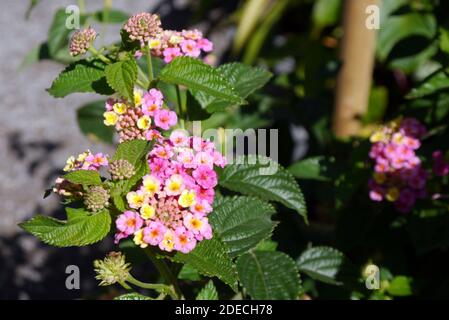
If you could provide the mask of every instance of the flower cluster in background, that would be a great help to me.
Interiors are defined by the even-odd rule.
[[[441,176],[439,177],[445,176],[449,174],[449,158],[446,154],[446,157],[441,150],[437,150],[432,153],[433,160],[433,171],[436,176]]]
[[[71,38],[69,49],[71,56],[77,56],[86,53],[97,36],[97,32],[93,28],[89,27],[90,28],[75,31]]]
[[[149,46],[152,50],[152,54],[163,59],[167,63],[171,62],[175,58],[179,56],[188,56],[196,58],[203,52],[207,53],[213,51],[213,43],[204,37],[200,31],[195,29],[196,30],[184,30],[180,32],[172,30],[165,30],[156,38],[149,40]]]
[[[409,212],[414,206],[417,199],[422,198],[426,196],[426,188],[427,172],[422,166],[420,158],[415,154],[416,150],[420,148],[422,138],[426,132],[425,127],[417,120],[413,118],[406,118],[394,121],[382,127],[373,134],[370,139],[373,144],[369,153],[369,157],[375,161],[373,178],[369,181],[370,197],[373,201],[381,201],[386,200],[394,203],[397,210],[404,213]]]
[[[64,166],[63,171],[68,172],[79,170],[93,170],[98,171],[102,167],[107,167],[109,163],[108,156],[101,153],[94,154],[89,150],[85,151],[77,156],[71,156],[67,159],[65,167]],[[68,197],[72,197],[77,198],[83,196],[83,189],[81,185],[72,183],[62,177],[58,177],[55,181],[52,191],[61,196]]]
[[[149,47],[153,56],[159,57],[167,63],[171,62],[176,56],[182,56],[199,57],[202,52],[210,53],[213,49],[213,43],[203,36],[199,30],[184,30],[180,31],[170,30],[164,30],[159,26],[161,25],[159,16],[148,13],[140,13],[133,16],[128,20],[123,29],[128,33],[131,40],[140,41],[141,47]],[[143,54],[139,51],[135,54],[139,57]]]
[[[120,142],[137,139],[144,140],[152,140],[161,136],[157,128],[165,130],[169,129],[177,123],[177,116],[175,112],[163,108],[164,99],[162,94],[159,90],[152,88],[147,93],[135,88],[134,93],[134,105],[129,104],[125,99],[109,99],[106,103],[106,111],[104,114],[104,124],[108,126],[115,126],[118,133]]]
[[[108,166],[108,156],[101,153],[93,154],[90,150],[86,150],[86,151],[78,155],[77,157],[71,156],[67,159],[65,167],[64,166],[63,171],[68,172],[76,170],[96,170],[98,171],[100,167]]]
[[[175,250],[186,253],[194,249],[198,241],[212,238],[212,230],[207,217],[211,211],[215,193],[214,188],[217,184],[217,176],[213,166],[225,167],[226,160],[210,141],[206,141],[198,137],[191,137],[181,130],[172,131],[169,139],[163,138],[159,139],[158,143],[150,153],[148,159],[151,174],[144,176],[140,188],[136,191],[129,192],[126,197],[130,209],[119,216],[115,222],[118,230],[115,242],[134,234],[134,242],[141,247],[145,247],[149,245],[158,246],[162,250],[169,252]]]

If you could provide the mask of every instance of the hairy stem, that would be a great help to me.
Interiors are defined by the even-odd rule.
[[[104,55],[100,53],[92,46],[90,46],[88,50],[96,57],[100,59],[102,61],[108,64],[110,64],[112,61],[108,58],[104,56]]]
[[[152,59],[150,47],[148,46],[146,49],[147,62],[148,68],[148,78],[151,84],[151,80],[152,82],[154,78],[153,70]]]
[[[142,282],[138,280],[131,275],[129,275],[127,279],[128,282],[142,288],[147,289],[152,289],[158,291],[160,294],[165,296],[168,293],[172,298],[173,299],[177,299],[177,296],[175,291],[172,285],[159,284],[155,284]]]

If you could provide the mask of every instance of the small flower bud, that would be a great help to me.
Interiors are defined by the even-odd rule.
[[[162,32],[160,19],[158,15],[142,12],[131,17],[127,22],[123,28],[129,35],[130,40],[136,40],[140,41],[142,45],[148,42],[151,38],[155,38],[159,34]]]
[[[109,171],[113,180],[122,180],[131,178],[135,174],[135,170],[133,165],[128,161],[124,159],[118,159],[120,160],[112,161],[109,166]]]
[[[84,203],[89,210],[95,212],[99,211],[107,207],[109,204],[108,199],[109,201],[110,196],[107,190],[100,186],[94,186],[89,189],[89,190],[84,199]]]
[[[118,282],[123,283],[128,277],[131,269],[130,264],[125,262],[125,257],[122,253],[118,252],[110,252],[105,258],[104,260],[95,260],[94,265],[95,271],[97,274],[95,278],[101,281],[99,286],[104,286],[111,285]]]
[[[77,56],[86,53],[92,43],[96,38],[97,37],[97,33],[93,28],[89,27],[89,28],[83,30],[79,30],[74,33],[70,41],[70,46],[69,50],[71,55],[73,56]]]

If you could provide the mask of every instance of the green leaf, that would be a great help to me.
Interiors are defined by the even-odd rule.
[[[244,103],[243,99],[237,94],[235,90],[229,82],[221,76],[221,74],[214,68],[197,59],[190,57],[177,57],[163,68],[159,75],[160,80],[173,84],[183,85],[192,90],[201,91],[208,95],[238,104]]]
[[[383,120],[388,104],[388,92],[389,92],[387,88],[383,86],[376,86],[371,89],[369,99],[368,105],[368,109],[365,115],[363,115],[362,120],[364,124],[369,124],[381,122]]]
[[[273,241],[274,240],[266,239],[268,240],[264,240],[258,244],[255,250],[258,251],[276,251],[278,244],[277,242]]]
[[[433,38],[426,41],[425,45],[421,45],[422,49],[421,51],[413,50],[411,45],[415,40],[411,39],[411,40],[406,41],[400,45],[398,50],[395,49],[391,57],[389,64],[390,69],[398,69],[402,71],[407,74],[411,74],[419,69],[423,69],[425,66],[438,51],[438,42]],[[408,55],[404,55],[402,51],[404,51],[404,47],[408,49]]]
[[[241,63],[234,62],[222,65],[219,67],[217,69],[225,79],[228,79],[234,87],[236,91],[240,97],[245,98],[251,94],[258,89],[262,88],[272,77],[272,73],[265,69],[260,67],[254,67]]]
[[[257,196],[269,201],[277,201],[289,208],[296,210],[304,219],[307,223],[307,211],[304,197],[297,183],[291,174],[274,161],[265,157],[251,155],[247,157],[237,157],[234,163],[227,165],[223,171],[219,174],[219,185],[233,191],[240,192],[244,194]]]
[[[95,243],[103,239],[109,233],[111,222],[111,218],[108,211],[103,211],[93,214],[82,209],[66,208],[68,220],[63,221],[50,217],[38,215],[20,225],[23,229],[32,234],[45,243],[57,247],[84,246]]]
[[[321,29],[321,28],[333,25],[337,23],[340,12],[342,1],[340,0],[319,0],[315,2],[313,9],[312,18],[314,23],[317,27]]]
[[[189,264],[199,272],[200,274],[211,277],[215,276],[231,287],[235,291],[237,291],[237,285],[238,279],[235,267],[228,253],[228,249],[225,244],[221,241],[217,235],[214,235],[212,239],[208,240],[204,240],[198,243],[194,250],[186,254],[178,252],[171,259],[176,262]]]
[[[126,206],[125,202],[123,198],[120,194],[113,194],[112,197],[113,202],[116,208],[121,212],[127,211],[126,210]]]
[[[115,300],[153,300],[149,297],[145,296],[138,293],[132,292],[134,293],[129,293],[118,296],[113,299]]]
[[[300,291],[300,280],[296,264],[289,256],[284,253],[276,251],[272,252],[266,251],[253,251],[245,254],[238,258],[237,263],[237,269],[241,283],[253,300],[277,300],[296,299]]]
[[[440,29],[440,41],[439,45],[441,50],[442,51],[449,54],[449,30],[441,28]]]
[[[99,22],[104,23],[109,23],[113,24],[122,23],[126,21],[129,17],[129,14],[120,10],[114,9],[109,9],[107,15],[107,19],[105,16],[105,11],[103,10],[98,11],[93,14],[93,18]]]
[[[81,131],[89,138],[91,138],[95,141],[101,141],[112,144],[113,140],[114,130],[112,126],[105,126],[103,123],[103,114],[105,111],[105,101],[95,101],[82,106],[77,111],[77,121]]]
[[[124,199],[124,195],[128,192],[124,190],[124,186],[127,182],[122,180],[122,181],[111,182],[110,191],[110,195],[114,205],[120,212],[124,212],[127,209],[125,200]]]
[[[85,60],[81,60],[71,64],[54,80],[48,91],[53,97],[61,98],[76,92],[94,92],[105,95],[110,95],[114,92],[108,85],[106,81],[104,69],[105,67],[104,63],[98,60],[89,61]]]
[[[67,50],[68,38],[71,31],[66,25],[67,13],[66,15],[65,9],[62,8],[56,11],[51,25],[48,34],[48,43],[49,51],[51,56],[55,55],[59,49],[64,48]]]
[[[235,196],[233,197],[221,197],[214,206],[214,211],[209,215],[209,220],[214,230],[220,237],[229,249],[229,254],[233,257],[240,255],[255,247],[259,242],[270,237],[273,230],[277,223],[272,221],[271,217],[275,212],[274,206],[258,198],[253,197]]]
[[[291,165],[288,170],[293,176],[299,179],[307,179],[323,181],[328,181],[330,177],[327,177],[325,173],[327,170],[326,166],[323,161],[325,160],[323,156],[318,156],[316,157],[312,157],[301,160]]]
[[[189,264],[185,264],[182,268],[178,275],[178,278],[184,280],[194,281],[198,281],[201,280],[200,273],[199,275],[198,271]]]
[[[147,161],[140,161],[137,163],[137,167],[136,174],[128,180],[126,182],[123,188],[122,192],[127,193],[138,183],[139,183],[143,176],[150,173],[150,169]]]
[[[131,101],[135,100],[133,92],[135,83],[137,79],[137,73],[138,73],[136,60],[132,59],[121,61],[106,66],[105,71],[107,82],[110,86],[122,96],[126,98]]]
[[[434,16],[430,14],[422,14],[413,12],[405,14],[389,16],[385,20],[381,22],[382,28],[379,30],[377,48],[377,55],[381,61],[385,61],[392,50],[400,41],[413,36],[420,36],[429,39],[434,38],[436,31],[436,22]]]
[[[209,281],[201,290],[198,294],[196,298],[196,300],[218,300],[218,293],[214,285],[212,280],[209,280]]]
[[[260,67],[253,67],[240,63],[229,63],[221,66],[216,69],[224,79],[227,79],[238,95],[243,99],[247,97],[252,93],[266,84],[272,76],[270,72]],[[232,102],[209,95],[205,92],[192,90],[192,93],[199,102],[203,109],[205,109],[210,113],[222,111],[233,104]]]
[[[387,62],[390,69],[400,69],[406,73],[410,73],[427,61],[438,51],[438,42],[434,40],[437,32],[437,24],[434,15],[418,12],[411,12],[404,7],[405,14],[390,14],[409,3],[402,1],[384,1],[385,6],[382,10],[380,23],[382,27],[379,31],[376,53],[381,62]],[[390,4],[390,2],[398,2],[394,4]]]
[[[91,185],[101,185],[102,183],[100,175],[97,171],[93,170],[75,170],[64,175],[64,178],[71,182],[76,184]]]
[[[344,255],[336,249],[329,247],[319,246],[321,247],[313,247],[303,252],[297,261],[297,264],[300,272],[304,272],[312,278],[327,283],[337,285],[343,284],[337,280],[337,276],[344,262]]]
[[[428,77],[422,81],[420,85],[413,89],[411,91],[405,98],[412,99],[421,98],[438,92],[442,90],[449,89],[449,77],[448,70],[440,69],[432,74]]]
[[[146,156],[152,143],[144,140],[133,140],[129,141],[126,141],[118,145],[116,152],[111,160],[123,159],[129,161],[133,166],[137,167],[138,162]]]
[[[403,297],[405,296],[409,296],[413,293],[411,284],[412,280],[411,278],[404,276],[396,276],[389,284],[388,288],[387,286],[387,291],[390,295],[395,296]]]

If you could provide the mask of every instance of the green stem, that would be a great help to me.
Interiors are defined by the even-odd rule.
[[[164,300],[165,296],[166,298],[166,293],[162,293],[154,300]]]
[[[153,69],[152,59],[150,47],[148,46],[146,49],[147,58],[148,72],[148,77],[150,82],[153,81],[154,78]]]
[[[83,0],[79,0],[77,1],[78,5],[78,6],[80,10],[80,14],[84,14],[86,12],[86,8],[85,1]]]
[[[109,21],[109,14],[112,7],[112,0],[104,0],[103,17],[103,21],[104,23],[108,23]]]
[[[101,29],[101,40],[103,44],[104,42],[107,29],[107,25],[109,21],[110,9],[111,11],[112,4],[112,0],[104,0],[103,11],[102,16],[103,14],[103,19]]]
[[[181,97],[179,85],[175,85],[177,98],[177,110],[178,116],[179,114],[181,128],[185,129],[185,125],[184,121],[185,115]]]
[[[146,248],[145,252],[151,261],[155,266],[160,274],[164,279],[166,283],[170,283],[173,287],[176,294],[176,299],[183,299],[183,296],[176,278],[171,271],[166,263],[162,260],[157,258],[154,254],[151,248]]]
[[[108,58],[104,56],[104,55],[100,53],[92,46],[90,46],[88,50],[96,57],[100,59],[102,61],[108,64],[110,64],[112,61]]]
[[[124,282],[120,281],[119,284],[124,288],[127,290],[129,290],[132,288],[130,286],[125,283],[127,282]]]
[[[142,86],[143,89],[148,89],[150,82],[147,77],[145,73],[144,73],[140,67],[138,67],[138,75],[142,80],[139,84],[139,79],[137,83]]]
[[[177,299],[177,296],[174,290],[173,286],[169,286],[164,284],[155,284],[142,282],[138,280],[131,275],[129,275],[127,279],[128,282],[135,285],[145,289],[152,289],[158,291],[159,293],[164,294],[168,293],[173,299]]]
[[[138,79],[136,80],[136,84],[137,84],[144,89],[145,89],[149,86],[147,85],[142,81]]]

